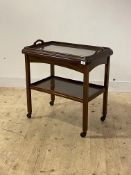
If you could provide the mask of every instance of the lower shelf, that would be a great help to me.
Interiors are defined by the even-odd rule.
[[[54,76],[50,76],[50,77],[43,79],[39,81],[35,82],[31,84],[31,89],[32,89],[45,92],[50,94],[54,94],[60,96],[77,101],[82,102],[83,102],[83,82],[69,79]],[[104,92],[104,87],[100,85],[90,84],[89,85],[89,96],[88,101],[90,101],[96,97],[97,96]]]

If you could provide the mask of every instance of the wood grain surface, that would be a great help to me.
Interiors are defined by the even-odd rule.
[[[93,101],[89,103],[89,129],[86,138],[81,138],[79,134],[81,130],[82,120],[82,105],[81,103],[58,97],[56,97],[55,105],[53,107],[49,105],[50,95],[35,91],[32,92],[33,104],[33,111],[31,120],[26,118],[26,93],[24,89],[6,88],[0,88],[0,175],[125,175],[130,174],[131,170],[131,93],[109,93],[108,117],[105,122],[101,123],[100,119],[102,107],[101,100],[102,96],[100,96]]]

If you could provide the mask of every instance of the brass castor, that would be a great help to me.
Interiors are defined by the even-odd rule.
[[[27,118],[31,118],[31,113],[28,113],[27,116]]]
[[[103,122],[106,118],[106,116],[103,116],[99,119]]]
[[[86,137],[87,132],[81,132],[80,135],[82,137]]]
[[[49,103],[51,107],[52,106],[54,105],[54,101],[50,101]]]

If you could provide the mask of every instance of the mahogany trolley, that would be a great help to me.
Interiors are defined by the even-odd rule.
[[[102,113],[101,122],[105,120],[107,113],[108,86],[109,79],[109,75],[110,55],[114,54],[110,48],[76,44],[59,42],[53,41],[45,42],[42,40],[37,40],[33,45],[25,47],[22,51],[25,55],[26,79],[27,103],[27,118],[31,118],[32,111],[31,94],[31,89],[45,92],[51,94],[51,98],[50,105],[54,105],[55,95],[63,97],[83,103],[83,121],[82,128],[81,137],[85,137],[87,132],[88,126],[88,102],[95,98],[99,95],[103,93],[103,109]],[[31,83],[30,70],[30,63],[45,63],[50,64],[50,76],[39,81]],[[83,82],[55,76],[55,65],[65,67],[83,73]],[[98,85],[89,83],[89,72],[97,66],[103,64],[105,65],[104,85]]]

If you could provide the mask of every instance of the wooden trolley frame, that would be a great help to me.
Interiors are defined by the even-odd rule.
[[[103,93],[103,109],[102,113],[101,122],[105,120],[107,113],[108,86],[109,79],[109,75],[110,55],[114,54],[110,48],[85,45],[76,44],[59,42],[54,41],[46,42],[42,40],[37,40],[33,45],[25,47],[22,51],[25,55],[26,79],[27,101],[27,111],[28,109],[27,118],[31,118],[32,111],[31,94],[31,89],[45,92],[51,94],[51,98],[50,105],[54,105],[55,95],[63,97],[83,103],[83,124],[82,128],[81,137],[85,137],[87,132],[88,126],[88,102],[95,98],[99,95]],[[50,64],[50,76],[34,83],[31,83],[30,63],[45,63]],[[55,65],[64,67],[75,70],[79,72],[83,73],[83,82],[64,78],[55,76]],[[104,85],[98,85],[89,83],[89,72],[97,66],[102,64],[105,64]],[[74,48],[82,51],[88,50],[94,52],[94,53],[87,56],[83,56],[77,55],[73,53],[64,53],[64,51],[61,52],[45,49],[50,46],[55,47],[65,48],[69,49],[70,48]]]

